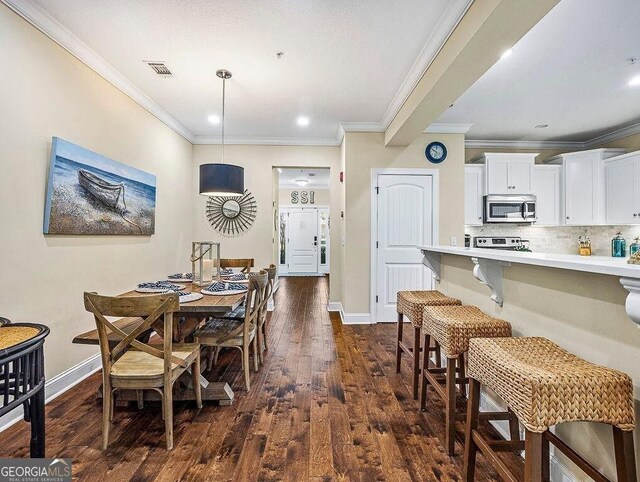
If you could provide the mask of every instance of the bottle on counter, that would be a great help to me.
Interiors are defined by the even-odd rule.
[[[591,242],[588,236],[580,236],[579,239],[579,254],[582,256],[591,256],[592,252]]]
[[[640,237],[636,237],[633,242],[629,247],[629,252],[630,256],[632,256],[636,253],[640,252]]]
[[[615,237],[612,239],[611,246],[612,257],[626,257],[626,240],[622,237],[621,232],[617,232]]]

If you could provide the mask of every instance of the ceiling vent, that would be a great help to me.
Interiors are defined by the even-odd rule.
[[[168,69],[164,62],[160,61],[143,61],[148,64],[155,73],[161,76],[166,77],[172,76],[172,72]]]

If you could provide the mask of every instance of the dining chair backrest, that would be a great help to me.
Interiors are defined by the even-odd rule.
[[[85,310],[94,314],[98,334],[104,372],[110,373],[111,365],[130,347],[154,356],[164,360],[165,373],[169,373],[173,363],[186,368],[185,361],[172,356],[173,313],[179,310],[179,296],[175,293],[133,297],[112,297],[99,295],[95,293],[84,293]],[[152,323],[159,319],[163,319],[163,333],[158,333],[163,336],[163,350],[136,339],[151,327]],[[106,317],[138,317],[143,318],[141,324],[128,334],[123,331],[107,319]],[[117,339],[117,343],[109,340],[109,334]]]
[[[265,288],[265,292],[263,302],[265,314],[269,299],[272,297],[273,293],[275,279],[277,272],[277,268],[273,263],[267,268],[264,269],[268,274],[268,282]]]
[[[245,324],[250,323],[257,324],[262,306],[265,289],[268,284],[268,272],[262,269],[259,273],[250,273],[248,276],[248,289],[245,313]]]
[[[255,265],[253,258],[248,258],[244,259],[238,258],[235,259],[232,258],[220,259],[220,268],[242,268],[242,273],[249,273]]]

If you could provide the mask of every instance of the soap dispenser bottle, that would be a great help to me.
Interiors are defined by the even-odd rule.
[[[611,243],[612,257],[626,257],[626,240],[622,237],[621,232],[617,232],[615,237],[613,238]]]
[[[635,253],[640,252],[640,237],[635,237],[634,242],[630,245],[629,250],[630,257],[631,256],[635,254]]]

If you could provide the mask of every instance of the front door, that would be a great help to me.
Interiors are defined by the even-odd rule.
[[[318,224],[317,209],[290,210],[287,222],[289,254],[288,265],[288,273],[317,273],[318,269]]]
[[[377,211],[376,302],[376,322],[394,321],[396,317],[396,300],[397,292],[403,290],[428,290],[433,288],[433,276],[431,271],[422,264],[422,255],[416,246],[433,244],[433,177],[429,175],[390,175],[382,174],[377,177],[378,182]]]

